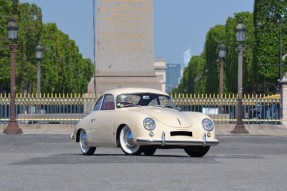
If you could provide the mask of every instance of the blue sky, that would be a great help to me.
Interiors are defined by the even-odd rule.
[[[154,39],[155,57],[158,59],[164,59],[168,63],[183,63],[183,52],[190,47],[193,55],[199,55],[203,50],[205,37],[210,28],[218,24],[225,24],[227,17],[233,17],[234,13],[245,11],[253,12],[254,0],[154,0]],[[75,40],[80,50],[84,57],[93,58],[93,0],[19,0],[22,2],[34,3],[41,7],[44,22],[53,22],[57,24],[60,30],[69,35],[71,39]]]

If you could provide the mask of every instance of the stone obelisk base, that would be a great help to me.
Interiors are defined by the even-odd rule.
[[[109,90],[117,88],[150,88],[155,89],[162,90],[161,84],[159,82],[156,76],[142,76],[138,77],[134,76],[102,76],[100,77],[96,77],[96,92],[97,94],[101,94],[106,91]],[[88,92],[90,93],[94,93],[94,78],[92,78],[89,84],[89,87]]]

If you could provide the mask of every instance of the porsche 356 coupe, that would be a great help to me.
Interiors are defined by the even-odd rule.
[[[74,131],[71,135],[71,139],[79,143],[81,151],[85,155],[93,155],[97,147],[120,147],[125,154],[134,155],[139,155],[142,153],[149,156],[153,155],[157,149],[181,148],[191,157],[202,157],[209,151],[210,147],[219,143],[215,136],[215,126],[213,120],[205,114],[197,112],[191,112],[179,111],[167,93],[158,90],[139,88],[120,88],[108,91],[99,97],[92,112],[80,121],[75,127]]]

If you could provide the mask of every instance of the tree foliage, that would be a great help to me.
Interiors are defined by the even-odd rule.
[[[221,25],[218,25],[210,29],[206,36],[205,46],[204,50],[204,54],[206,59],[206,64],[205,68],[206,74],[205,72],[206,78],[205,93],[219,93],[219,92],[215,90],[219,90],[219,73],[218,52],[218,47],[221,41],[225,39],[225,26]]]
[[[178,87],[174,89],[173,89],[172,93],[203,93],[205,90],[206,79],[205,60],[202,56],[193,56],[190,61],[187,67],[184,69],[183,76]]]
[[[278,85],[278,79],[280,79],[280,49],[282,48],[283,54],[283,55],[287,53],[287,38],[286,34],[287,30],[287,0],[255,0],[254,9],[254,16],[253,21],[255,29],[256,46],[254,46],[254,53],[253,64],[255,67],[257,72],[255,74],[256,87],[256,91],[261,93],[264,92],[274,92]],[[284,67],[281,68],[283,72],[287,70],[285,62]],[[280,35],[282,38],[282,47],[280,43]]]
[[[254,39],[254,30],[252,13],[246,12],[234,14],[234,17],[229,17],[226,22],[226,26],[218,25],[210,29],[207,34],[205,43],[204,50],[201,56],[196,56],[192,57],[188,67],[185,68],[183,77],[178,87],[174,92],[197,93],[204,93],[219,94],[219,71],[220,69],[218,61],[218,47],[221,41],[224,41],[226,46],[226,51],[224,81],[224,93],[237,93],[237,76],[238,66],[237,64],[238,54],[236,50],[238,46],[235,37],[235,29],[240,19],[243,19],[244,24],[248,30],[245,43],[245,48],[243,66],[244,91],[248,92],[252,91],[254,80],[253,81],[254,73],[254,68],[252,64]]]
[[[33,92],[35,84],[32,82],[36,82],[36,76],[35,53],[35,48],[37,43],[40,39],[42,23],[42,18],[41,9],[35,5],[36,4],[31,5],[27,3],[22,3],[24,4],[19,4],[18,9],[18,13],[17,17],[18,22],[17,22],[19,29],[18,28],[17,50],[17,80],[17,84],[20,89],[19,92]]]
[[[216,47],[219,43],[219,39],[222,38],[225,42],[227,50],[227,53],[225,61],[224,93],[237,93],[238,54],[237,50],[238,44],[235,38],[235,29],[238,23],[239,19],[243,18],[243,23],[247,29],[247,34],[244,46],[245,47],[243,65],[243,89],[245,93],[275,93],[278,88],[278,81],[287,70],[287,34],[287,0],[255,0],[254,7],[254,13],[244,12],[234,14],[234,17],[227,18],[225,26],[225,33],[220,32],[214,26],[207,34],[205,44],[205,48],[202,55],[201,54],[203,61],[205,58],[205,71],[207,71],[205,87],[205,93],[218,93],[218,78],[219,68],[216,62],[217,58],[217,54]],[[187,87],[196,82],[193,81],[189,82],[188,75],[184,75],[180,85],[181,89],[189,90],[191,89]],[[185,73],[192,72],[192,68],[188,68]],[[195,92],[192,88],[190,92]]]
[[[10,80],[10,75],[9,56],[9,41],[7,37],[7,24],[12,7],[11,1],[5,0],[0,0],[0,5],[1,3],[0,10],[0,40],[1,38],[0,45],[0,90],[7,89],[8,89]]]
[[[0,0],[0,36],[2,40],[0,46],[0,92],[4,92],[8,93],[10,90],[10,61],[8,33],[6,28],[9,19],[12,14],[18,24],[17,53],[17,64],[16,87],[18,92],[35,93],[37,89],[36,84],[36,70],[37,62],[35,56],[35,48],[39,41],[41,42],[44,48],[44,55],[41,64],[41,79],[42,93],[86,93],[88,83],[93,74],[93,65],[90,59],[84,59],[79,51],[78,47],[74,41],[70,39],[68,35],[59,30],[56,24],[52,23],[42,24],[42,13],[40,8],[36,4],[21,3],[17,0],[12,1],[8,0]]]
[[[198,93],[203,93],[205,90],[205,86],[207,78],[206,77],[207,70],[205,66],[206,60],[202,57],[204,56],[196,56],[192,57],[190,62],[189,65],[191,76],[191,82],[192,88],[190,92],[200,94]]]
[[[83,59],[75,42],[69,39],[68,35],[67,35],[60,31],[54,23],[43,24],[42,38],[41,41],[45,49],[42,65],[43,74],[42,79],[42,84],[43,92],[51,92],[62,93],[73,92],[84,93],[86,90],[88,82],[93,74],[93,66],[89,59]]]
[[[254,38],[253,16],[252,13],[247,12],[235,13],[233,17],[229,17],[226,22],[225,29],[226,27],[226,37],[225,37],[227,52],[225,64],[225,83],[226,92],[231,93],[237,93],[238,67],[238,51],[237,53],[238,43],[235,37],[235,29],[238,24],[240,19],[242,19],[243,23],[246,27],[247,30],[246,37],[244,44],[244,48],[243,67],[243,89],[245,93],[250,93],[253,91],[252,88],[254,85],[254,69],[252,63],[253,54]]]

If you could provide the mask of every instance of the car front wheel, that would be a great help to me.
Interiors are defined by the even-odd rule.
[[[88,143],[87,136],[87,134],[85,130],[81,130],[80,135],[80,146],[81,150],[84,155],[93,155],[96,149],[96,147],[90,147]]]
[[[154,147],[145,147],[147,148],[143,148],[143,151],[144,155],[149,156],[155,155],[153,154],[156,152],[156,148]]]
[[[210,147],[211,146],[204,146],[206,147],[200,146],[194,146],[190,147],[184,148],[185,152],[191,157],[202,157],[209,151]]]
[[[125,126],[121,129],[120,134],[120,145],[122,150],[125,154],[134,155],[140,155],[142,152],[142,148],[134,143],[133,136],[132,132],[128,126]]]

